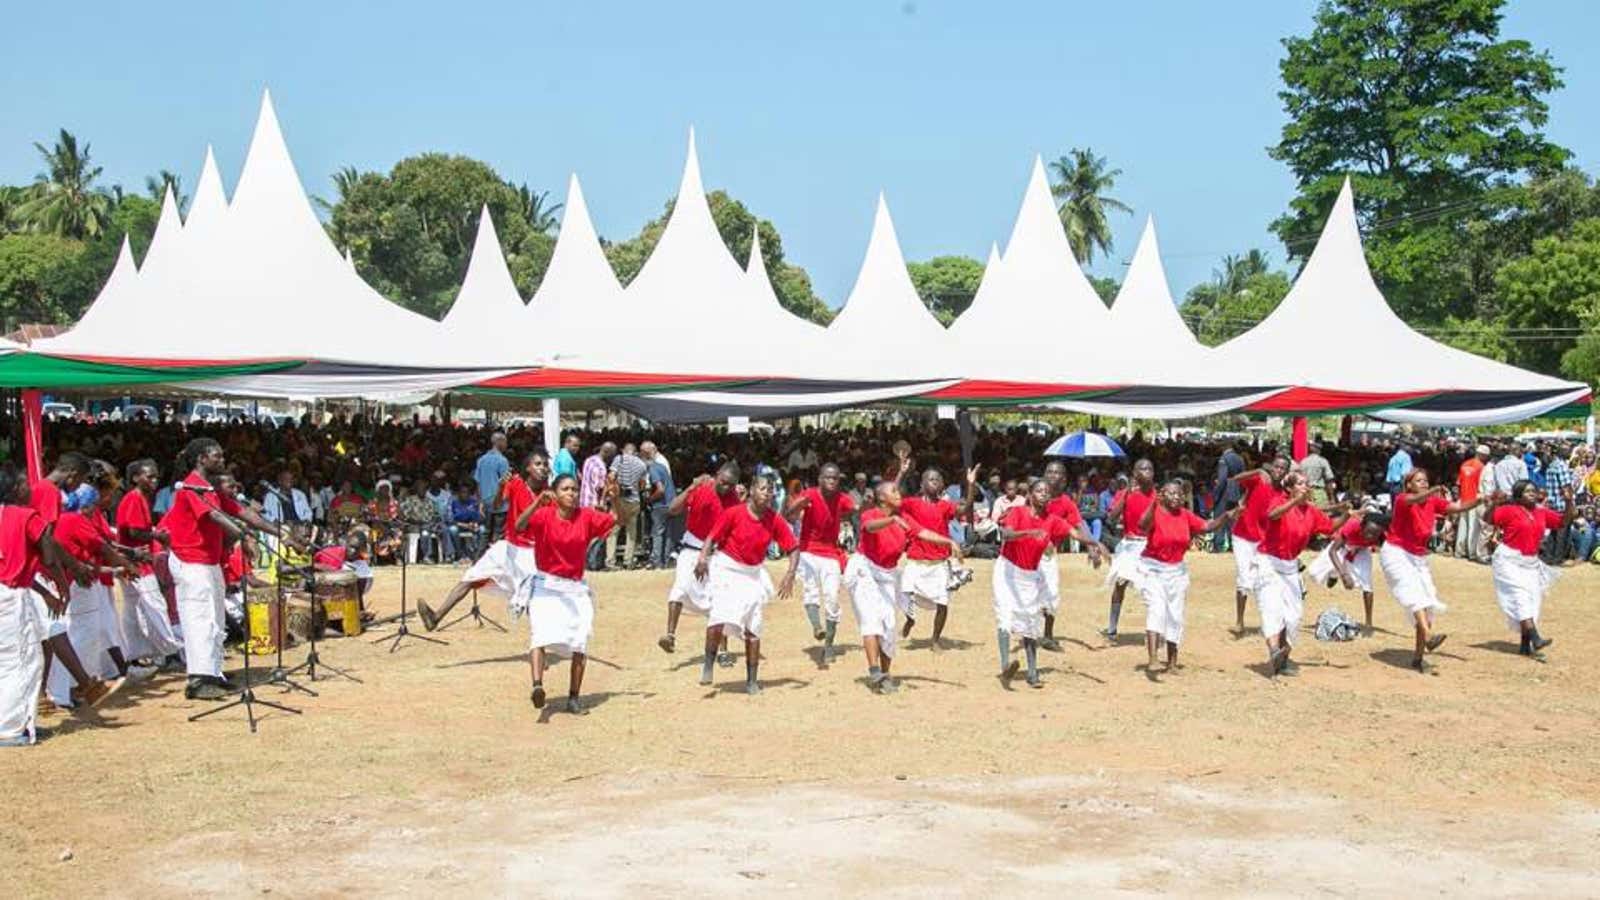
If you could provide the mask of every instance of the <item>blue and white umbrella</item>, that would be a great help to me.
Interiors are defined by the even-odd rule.
[[[1095,457],[1120,458],[1126,455],[1122,448],[1109,437],[1093,432],[1081,431],[1067,434],[1057,439],[1044,452],[1044,456],[1056,456],[1080,458]]]

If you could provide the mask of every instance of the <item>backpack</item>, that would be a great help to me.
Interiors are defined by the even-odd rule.
[[[1315,636],[1318,641],[1351,641],[1359,635],[1360,626],[1337,607],[1332,607],[1323,611],[1316,620]]]

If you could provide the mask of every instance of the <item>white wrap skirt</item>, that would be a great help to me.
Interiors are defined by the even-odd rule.
[[[168,561],[177,597],[187,671],[190,676],[221,676],[224,655],[225,623],[225,590],[224,577],[220,566],[186,562],[174,556]]]
[[[587,582],[541,573],[526,581],[519,592],[525,594],[530,623],[530,649],[541,648],[562,656],[586,653],[587,643],[593,634],[594,614],[593,594]]]
[[[925,561],[906,559],[902,573],[902,588],[910,602],[905,607],[907,614],[911,616],[911,604],[930,609],[948,605],[950,568],[948,560]]]
[[[1118,544],[1114,552],[1105,581],[1105,586],[1113,588],[1121,584],[1129,584],[1139,591],[1138,580],[1145,570],[1142,554],[1148,542],[1145,537],[1125,536]]]
[[[674,579],[667,599],[669,603],[681,603],[685,609],[700,615],[709,615],[711,606],[706,583],[695,577],[695,570],[703,544],[691,535],[685,534],[681,550],[677,556]]]
[[[35,597],[30,589],[0,585],[0,739],[7,740],[23,739],[32,744],[37,712],[37,700],[43,668],[43,653],[41,642],[45,635],[38,623],[34,607]]]
[[[774,587],[764,567],[760,565],[751,566],[740,563],[719,550],[711,557],[706,587],[710,597],[709,626],[724,626],[724,632],[732,641],[744,638],[759,639],[762,627],[764,607],[774,594]]]
[[[896,625],[897,610],[903,607],[904,601],[901,590],[901,576],[899,570],[881,567],[859,553],[850,557],[843,574],[843,584],[849,592],[853,611],[857,619],[862,637],[877,637],[884,654],[892,658],[895,654],[898,632]]]
[[[492,544],[485,552],[461,577],[460,581],[468,583],[488,582],[483,589],[487,592],[497,593],[509,598],[515,594],[523,582],[538,574],[534,548],[514,545],[504,539]]]
[[[182,645],[174,630],[168,614],[166,602],[155,575],[147,574],[134,579],[119,579],[122,597],[121,620],[125,653],[129,659],[150,658],[160,659],[178,651]]]
[[[1354,583],[1353,589],[1368,593],[1373,591],[1372,554],[1370,548],[1358,548],[1353,554],[1348,554],[1344,562],[1344,567]],[[1314,583],[1326,586],[1339,586],[1343,584],[1331,554],[1331,547],[1326,547],[1319,553],[1308,567],[1307,574]]]
[[[1536,556],[1528,556],[1501,542],[1491,557],[1491,568],[1497,603],[1505,616],[1509,627],[1514,631],[1520,631],[1520,622],[1531,619],[1537,626],[1541,614],[1543,598],[1559,574]]]
[[[1427,557],[1413,554],[1392,543],[1386,543],[1379,552],[1379,562],[1390,591],[1409,617],[1426,610],[1432,615],[1444,612],[1447,608],[1438,596]]]
[[[1182,644],[1184,635],[1186,600],[1191,578],[1185,563],[1169,563],[1141,556],[1136,577],[1130,580],[1147,605],[1145,631],[1155,633],[1171,644]]]
[[[1245,593],[1255,593],[1259,578],[1257,567],[1257,561],[1260,554],[1257,542],[1234,535],[1232,539],[1232,553],[1236,566],[1236,590]]]
[[[838,622],[842,613],[839,597],[842,584],[842,571],[840,563],[837,559],[812,553],[800,552],[796,576],[802,586],[802,601],[805,606],[820,606],[828,622]]]
[[[993,589],[994,611],[998,629],[1020,637],[1037,640],[1042,636],[1048,589],[1045,576],[1040,569],[1023,569],[1002,556],[995,560],[993,575]]]
[[[1284,560],[1268,554],[1258,554],[1255,563],[1257,575],[1257,600],[1260,611],[1262,635],[1269,637],[1285,631],[1287,643],[1293,645],[1303,617],[1304,587],[1300,576],[1298,560]]]
[[[97,581],[86,587],[73,582],[65,618],[68,624],[67,634],[82,665],[91,678],[114,679],[120,674],[108,651],[114,648],[120,649],[120,629],[109,587]],[[64,665],[52,665],[47,684],[48,695],[59,706],[69,706],[75,681]]]

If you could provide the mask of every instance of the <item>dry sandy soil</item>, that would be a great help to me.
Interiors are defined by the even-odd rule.
[[[323,656],[364,681],[317,681],[318,697],[259,690],[305,711],[299,716],[264,710],[259,733],[250,734],[238,709],[193,724],[177,678],[136,685],[93,718],[49,717],[56,734],[33,749],[0,753],[0,869],[24,896],[465,895],[635,896],[647,891],[831,895],[1082,894],[1600,895],[1600,677],[1584,651],[1600,642],[1600,568],[1567,569],[1547,605],[1546,632],[1558,638],[1544,663],[1518,657],[1494,605],[1487,569],[1444,558],[1434,571],[1451,609],[1436,675],[1408,671],[1409,639],[1400,610],[1380,589],[1377,636],[1342,645],[1301,640],[1302,675],[1274,682],[1262,676],[1259,636],[1232,633],[1231,564],[1225,557],[1194,557],[1185,671],[1147,680],[1135,637],[1114,648],[1095,636],[1106,612],[1098,576],[1079,556],[1064,560],[1066,652],[1046,655],[1045,690],[1004,689],[996,677],[987,565],[957,598],[945,650],[914,639],[897,661],[903,692],[883,698],[865,690],[863,660],[847,610],[842,660],[821,671],[797,600],[769,610],[763,696],[738,693],[743,669],[721,670],[714,690],[697,686],[696,620],[689,618],[676,656],[659,651],[666,573],[597,575],[600,613],[585,692],[596,704],[586,719],[530,707],[523,622],[504,634],[465,623],[443,633],[447,647],[408,641],[395,653],[367,638],[327,641]],[[437,598],[460,570],[413,567],[411,593]],[[1314,589],[1307,610],[1359,607],[1359,597]],[[374,599],[380,613],[396,609],[399,578],[384,571]],[[1131,602],[1124,631],[1142,626],[1142,607]],[[552,674],[553,694],[564,693],[565,667]],[[486,599],[486,610],[504,620],[504,602]]]

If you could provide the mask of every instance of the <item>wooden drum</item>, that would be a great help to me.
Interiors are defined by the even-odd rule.
[[[346,636],[355,636],[362,633],[362,627],[358,576],[353,572],[340,571],[336,572],[316,572],[314,582],[314,592],[317,603],[328,623],[337,622],[342,634]]]

